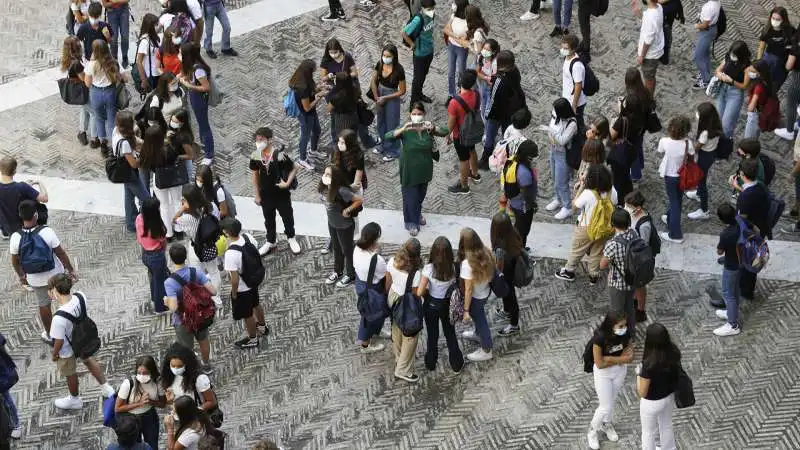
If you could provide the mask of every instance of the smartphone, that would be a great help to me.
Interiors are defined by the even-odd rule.
[[[411,123],[408,129],[419,130],[427,128],[425,122],[421,122],[419,123]]]

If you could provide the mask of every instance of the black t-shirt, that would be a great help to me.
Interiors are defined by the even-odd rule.
[[[378,80],[378,84],[391,89],[399,89],[399,83],[406,80],[405,72],[403,66],[398,63],[394,63],[392,72],[388,77],[384,78],[383,75],[383,62],[378,62],[375,67],[375,71],[377,72]]]
[[[673,393],[676,387],[679,372],[677,366],[672,366],[664,368],[650,370],[643,364],[640,370],[639,376],[650,380],[650,385],[647,394],[644,398],[650,400],[659,400],[664,398]]]
[[[345,53],[344,58],[341,62],[337,62],[328,56],[327,55],[323,57],[320,63],[320,68],[327,70],[328,74],[335,74],[339,72],[345,72],[349,74],[353,66],[355,66],[355,61],[349,53]],[[328,83],[330,83],[330,80],[324,80]]]
[[[97,29],[92,28],[88,21],[80,26],[76,34],[76,36],[82,41],[84,49],[84,53],[87,60],[91,59],[92,51],[92,44],[94,41],[99,39],[105,41],[106,39],[103,33],[103,29],[108,29],[109,35],[112,35],[111,29],[107,23],[99,21]]]
[[[608,356],[617,357],[622,355],[624,349],[629,345],[630,339],[630,332],[622,336],[618,336],[612,333],[610,336],[606,336],[602,333],[598,332],[594,336],[592,340],[593,343],[601,347],[603,356]]]
[[[724,252],[724,268],[727,270],[738,270],[740,265],[737,253],[737,243],[739,236],[739,229],[737,224],[727,226],[720,234],[717,248]]]
[[[792,44],[789,50],[789,55],[793,55],[796,58],[794,66],[792,70],[796,72],[800,72],[800,31],[798,31],[795,36],[792,40]]]
[[[766,42],[766,52],[777,57],[781,60],[785,61],[788,51],[791,46],[791,37],[795,30],[776,30],[771,27],[767,31],[760,36],[760,40]]]
[[[365,163],[363,153],[356,161],[354,168],[350,169],[349,170],[346,166],[345,158],[341,158],[339,166],[345,173],[347,177],[348,184],[353,184],[355,181],[355,175],[358,170],[364,171]]]
[[[737,199],[737,209],[740,214],[745,216],[749,222],[759,228],[760,232],[764,235],[769,231],[767,227],[769,208],[769,198],[767,188],[760,183],[756,184],[743,190],[739,195]]]
[[[307,112],[306,111],[302,104],[302,99],[304,98],[309,99],[310,103],[314,101],[314,93],[312,87],[308,87],[300,89],[296,88],[292,88],[295,96],[295,100],[298,107],[301,115],[316,114],[316,109],[314,108]]]
[[[725,64],[723,68],[723,72],[737,82],[743,83],[744,79],[744,72],[747,67],[746,63],[740,61],[734,62],[730,60],[730,56],[729,55],[725,57]]]
[[[259,176],[259,191],[261,195],[270,194],[287,194],[291,191],[287,189],[282,189],[277,186],[290,173],[294,167],[294,163],[285,151],[279,151],[275,150],[266,166],[259,152],[252,152],[249,164],[250,170],[258,172]]]

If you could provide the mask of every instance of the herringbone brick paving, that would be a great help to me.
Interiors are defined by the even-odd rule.
[[[354,344],[358,320],[352,290],[323,286],[322,279],[333,261],[312,249],[295,258],[284,250],[267,258],[267,282],[261,294],[273,332],[258,351],[237,351],[231,344],[242,333],[226,311],[212,329],[212,358],[217,372],[211,377],[226,415],[223,429],[229,433],[229,448],[245,448],[260,437],[272,437],[291,449],[585,449],[585,432],[596,405],[592,377],[581,372],[580,351],[607,306],[604,283],[588,290],[581,280],[570,285],[551,278],[560,261],[540,259],[534,283],[521,292],[521,335],[495,339],[495,359],[482,364],[469,363],[459,376],[449,371],[446,346],[441,341],[438,370],[429,373],[421,363],[426,341],[423,332],[415,366],[422,379],[413,386],[393,379],[391,351],[363,356]],[[719,297],[717,276],[660,271],[650,287],[649,312],[651,319],[665,323],[682,350],[685,367],[694,379],[698,405],[674,414],[679,449],[797,449],[799,334],[798,284],[770,281],[760,283],[757,301],[743,304],[743,335],[721,340],[710,333],[718,323],[707,300]],[[99,326],[104,346],[98,357],[115,386],[131,373],[133,360],[144,353],[160,357],[174,337],[166,318],[147,314],[148,280],[135,243],[123,230],[122,218],[53,212],[50,225],[58,232],[82,279],[77,287],[87,294],[91,314]],[[86,405],[81,412],[58,412],[51,400],[65,394],[65,386],[49,356],[49,348],[41,342],[32,295],[19,290],[11,270],[0,275],[0,289],[7,294],[0,308],[0,329],[9,339],[9,350],[21,368],[21,381],[12,391],[17,400],[25,429],[24,439],[16,444],[17,449],[100,449],[114,438],[111,431],[102,427],[97,384],[81,366],[81,389]],[[620,443],[603,443],[603,449],[637,449],[640,429],[633,372],[630,368],[615,413]],[[462,340],[462,351],[471,352],[476,344]],[[318,240],[305,239],[304,249],[319,245]],[[0,259],[8,260],[7,246],[3,246]],[[383,252],[390,255],[397,247],[386,247]],[[495,331],[502,324],[490,321]]]

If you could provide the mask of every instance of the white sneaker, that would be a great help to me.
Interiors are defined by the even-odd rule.
[[[223,303],[220,296],[218,295],[214,295],[216,296],[212,296],[212,299],[215,305],[215,306],[218,310],[222,308],[223,307]]]
[[[727,320],[727,310],[725,309],[717,309],[715,310],[715,314],[719,319],[723,320]]]
[[[546,205],[545,209],[548,211],[552,212],[561,207],[561,202],[557,199],[555,199]]]
[[[675,239],[670,237],[668,232],[666,231],[661,231],[663,232],[659,232],[659,235],[663,241],[665,241],[673,243],[681,244],[685,241],[684,240],[683,238],[679,239]]]
[[[107,382],[101,386],[102,397],[106,398],[110,397],[116,392],[113,386],[112,386]]]
[[[697,201],[701,200],[700,199],[698,195],[696,190],[690,190],[692,191],[687,191],[685,192],[685,196],[690,199]]]
[[[665,214],[663,215],[661,215],[660,218],[663,223],[663,224],[668,225],[667,215]]]
[[[326,277],[325,282],[326,285],[331,285],[337,282],[340,276],[336,272],[332,272]]]
[[[376,146],[376,147],[372,149],[372,152],[377,155],[380,155],[381,153],[381,148],[378,146]]]
[[[380,332],[379,336],[382,338],[387,339],[391,339],[392,337],[391,331],[382,329]]]
[[[591,429],[587,434],[587,439],[589,448],[593,450],[599,450],[600,448],[599,438],[597,430]]]
[[[554,215],[554,218],[558,220],[564,220],[568,218],[572,215],[572,211],[568,208],[561,208],[559,212]]]
[[[81,409],[83,405],[82,399],[79,397],[73,397],[72,395],[68,395],[68,396],[54,400],[54,404],[57,408],[67,410],[72,410]]]
[[[711,216],[708,211],[704,211],[700,208],[692,212],[688,213],[687,217],[690,219],[695,220],[707,220],[711,218]]]
[[[313,170],[313,165],[309,163],[306,159],[301,159],[296,163],[302,167],[307,170]]]
[[[213,159],[211,158],[203,158],[201,162],[201,165],[209,166],[209,168],[212,164],[213,163]]]
[[[480,348],[479,349],[467,355],[467,358],[471,361],[477,362],[486,361],[492,359],[492,354],[491,350],[487,352]]]
[[[731,326],[730,323],[726,323],[720,327],[719,327],[712,331],[714,335],[722,337],[733,336],[740,334],[741,332],[740,328]]]
[[[528,11],[520,17],[520,20],[525,21],[534,20],[539,18],[540,16],[541,15],[537,14]]]
[[[610,423],[604,423],[601,430],[605,433],[609,441],[613,442],[617,442],[619,439],[619,437],[612,423],[608,422]]]
[[[775,135],[785,140],[790,140],[790,141],[794,139],[794,133],[786,128],[781,128],[779,129],[775,129],[774,132]]]
[[[297,242],[296,238],[292,237],[294,238],[290,238],[287,240],[290,248],[293,254],[297,255],[301,253],[301,247],[299,243]]]
[[[263,256],[267,255],[275,246],[276,245],[271,243],[267,242],[259,248],[259,253],[262,257]]]
[[[22,427],[20,426],[18,426],[11,431],[10,436],[13,439],[20,439],[22,434]]]
[[[53,340],[46,331],[42,331],[41,335],[40,336],[43,342],[53,345]]]
[[[366,347],[361,347],[361,353],[368,354],[368,353],[372,353],[384,350],[385,346],[385,345],[381,343],[375,344],[371,343]]]
[[[469,329],[471,330],[466,330],[462,332],[462,338],[477,341],[479,337],[477,337],[474,329]]]

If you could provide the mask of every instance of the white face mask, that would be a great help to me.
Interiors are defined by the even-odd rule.
[[[734,62],[738,62],[738,57],[734,54],[731,53],[729,56],[730,61]]]
[[[337,61],[338,61],[341,59],[342,55],[340,52],[332,51],[330,53],[329,51],[329,56],[333,59]]]
[[[457,5],[453,3],[452,5],[451,3],[451,10],[454,12],[456,12],[457,9]]]
[[[181,127],[181,122],[175,120],[171,120],[169,124],[170,129],[175,130],[179,130]]]
[[[181,45],[182,43],[182,37],[180,36],[173,36],[172,39],[172,43],[175,45]]]
[[[482,51],[481,49],[481,54],[484,58],[488,58],[492,56],[492,52],[489,50],[483,49]]]
[[[624,336],[627,332],[627,327],[621,327],[623,328],[615,329],[614,331],[615,335],[620,336]]]
[[[263,141],[257,141],[255,145],[257,151],[260,152],[267,148],[267,143]]]
[[[176,376],[181,376],[183,375],[185,371],[185,367],[175,368],[171,367],[170,369],[172,373]]]
[[[324,174],[321,179],[322,183],[326,186],[330,186],[331,182],[331,176],[327,174]]]
[[[698,122],[700,119],[699,113],[697,112],[696,111],[695,117]]]
[[[146,384],[150,382],[151,380],[151,376],[149,375],[138,374],[136,375],[136,379],[139,383],[144,384]]]
[[[759,77],[759,73],[757,72],[748,72],[749,76],[751,79],[755,79]]]
[[[383,64],[384,64],[388,65],[393,63],[393,57],[389,57],[383,56],[382,59]]]
[[[430,18],[434,18],[435,12],[436,11],[432,9],[430,10],[423,9],[423,14],[424,14]]]
[[[338,149],[339,151],[344,152],[348,149],[347,148],[346,143],[340,141],[340,142],[337,143]]]
[[[562,57],[567,57],[570,53],[570,51],[569,50],[564,48],[560,48],[559,52]]]
[[[782,20],[779,20],[771,19],[771,25],[774,29],[779,30],[782,24]]]
[[[202,181],[196,181],[196,185],[198,188],[202,188],[203,186],[203,185]]]
[[[411,122],[415,124],[422,123],[424,118],[424,116],[422,115],[411,115]]]
[[[633,217],[635,214],[635,208],[625,205],[624,210],[628,212],[631,217]]]
[[[93,26],[98,25],[96,24],[100,21],[99,20],[98,18],[91,18],[90,16],[89,21],[90,25]]]

